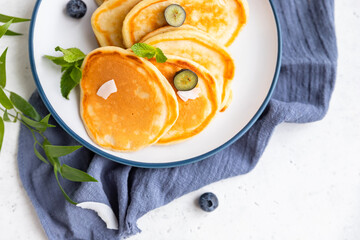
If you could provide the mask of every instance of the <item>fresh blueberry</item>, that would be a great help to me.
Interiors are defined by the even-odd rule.
[[[218,199],[215,194],[208,192],[201,195],[199,200],[199,204],[202,210],[206,211],[207,212],[211,212],[215,210],[218,206],[219,205],[218,200]]]
[[[85,14],[87,10],[87,7],[85,3],[81,0],[71,0],[67,3],[66,7],[67,13],[70,17],[77,18],[82,18]]]

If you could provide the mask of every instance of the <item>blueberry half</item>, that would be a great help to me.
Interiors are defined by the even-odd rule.
[[[202,194],[199,199],[199,204],[202,210],[206,211],[207,212],[211,212],[213,211],[218,207],[219,203],[218,204],[218,199],[215,194],[211,193],[212,192],[209,192]]]
[[[70,17],[77,18],[81,18],[86,14],[87,8],[86,4],[81,0],[71,0],[67,3],[66,8],[67,13]]]

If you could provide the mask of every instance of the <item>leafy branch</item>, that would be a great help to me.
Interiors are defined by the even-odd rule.
[[[50,164],[53,168],[55,177],[59,187],[65,198],[69,202],[76,205],[77,203],[72,200],[67,194],[61,185],[59,178],[59,173],[62,178],[75,182],[97,182],[97,180],[85,172],[71,167],[60,162],[59,158],[72,153],[83,146],[60,146],[52,145],[48,138],[43,134],[48,128],[56,127],[49,123],[51,113],[42,118],[33,106],[27,101],[16,93],[6,90],[6,59],[8,48],[7,47],[0,56],[0,109],[3,113],[0,117],[0,152],[2,146],[5,130],[5,126],[4,122],[19,122],[25,126],[32,134],[34,141],[33,149],[37,158],[46,164]],[[67,60],[74,60],[72,66],[64,66],[64,71],[69,73],[70,79],[81,79],[81,72],[80,67],[85,55],[78,52],[74,57],[67,49],[57,48],[56,51],[61,51],[68,56]],[[21,34],[9,30],[10,24],[29,21],[30,19],[18,18],[0,14],[0,22],[5,22],[0,27],[0,38],[6,35],[10,36],[21,35]],[[50,60],[56,61],[54,58]]]

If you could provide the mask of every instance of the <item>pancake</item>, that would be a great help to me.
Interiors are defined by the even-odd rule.
[[[210,122],[214,118],[220,107],[220,93],[218,92],[217,83],[215,79],[209,71],[200,65],[188,59],[167,55],[168,59],[165,63],[157,63],[155,59],[150,60],[160,71],[165,76],[176,92],[177,91],[173,83],[173,78],[177,72],[183,69],[188,69],[196,73],[198,77],[198,85],[195,87],[200,89],[201,91],[198,98],[194,99],[190,99],[186,102],[177,95],[179,107],[179,116],[172,128],[158,141],[158,144],[168,144],[183,141],[192,137],[200,133]]]
[[[135,5],[142,0],[105,0],[94,12],[91,19],[91,23],[93,31],[97,39],[100,46],[115,46],[124,47],[122,33],[123,20],[124,20],[127,14]]]
[[[185,24],[179,27],[175,27],[177,28],[171,26],[167,26],[159,28],[145,35],[140,41],[141,42],[143,42],[152,37],[156,35],[161,34],[167,32],[181,30],[189,30],[202,31],[197,29],[197,28],[190,25],[187,25]]]
[[[182,6],[186,13],[186,17],[185,24],[193,26],[207,33],[222,44],[229,46],[234,40],[243,26],[246,24],[248,16],[248,4],[246,0],[188,0],[143,0],[136,5],[127,15],[123,23],[123,37],[125,46],[129,48],[134,44],[138,42],[147,34],[157,29],[167,25],[164,15],[164,11],[170,4],[178,4]]]
[[[175,93],[165,77],[159,71],[153,64],[146,60],[135,56],[132,52],[116,47],[104,47],[95,50],[88,54],[82,66],[83,76],[80,84],[81,94],[80,108],[81,114],[86,130],[94,142],[104,148],[119,151],[135,151],[155,143],[170,129],[175,122],[178,116],[178,105]],[[106,100],[97,94],[98,90],[102,88],[109,80],[114,80],[116,85],[117,91],[109,96]]]
[[[231,90],[231,83],[234,76],[235,67],[234,62],[227,50],[205,34],[201,32],[192,30],[180,30],[171,31],[156,35],[145,40],[145,43],[158,47],[163,50],[164,54],[168,54],[183,57],[191,60],[203,66],[216,78],[221,94],[221,109],[230,103],[228,103]]]

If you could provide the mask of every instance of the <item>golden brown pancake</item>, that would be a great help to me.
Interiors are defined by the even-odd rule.
[[[191,60],[205,67],[216,78],[221,94],[221,108],[222,108],[229,104],[228,102],[231,90],[231,83],[234,76],[235,67],[234,62],[227,50],[205,34],[199,31],[189,30],[175,30],[156,35],[145,40],[145,43],[158,47],[163,50],[165,54],[168,54],[183,57]]]
[[[173,83],[173,78],[177,72],[183,69],[188,69],[196,73],[198,77],[198,85],[195,87],[200,89],[201,91],[198,98],[194,99],[190,99],[185,102],[177,94],[177,98],[179,106],[179,116],[177,120],[170,130],[158,141],[158,144],[169,144],[185,140],[199,134],[210,122],[214,118],[220,107],[220,95],[217,86],[217,82],[210,72],[200,65],[188,59],[167,55],[168,59],[166,63],[158,63],[153,59],[150,60],[160,71],[167,79],[176,93],[177,91]]]
[[[95,35],[97,39],[100,46],[115,46],[124,47],[123,41],[122,32],[123,21],[128,12],[141,0],[107,0],[97,8],[93,14],[91,20],[91,24]]]
[[[83,65],[83,76],[80,84],[81,92],[81,114],[84,124],[89,135],[95,143],[107,149],[118,151],[135,151],[155,143],[159,139],[170,129],[175,122],[178,116],[178,105],[175,93],[165,77],[159,71],[155,66],[148,61],[136,56],[131,52],[117,47],[104,47],[92,51],[85,59]],[[114,80],[116,84],[117,92],[111,94],[106,100],[97,95],[97,91],[109,80]]]
[[[188,25],[184,24],[183,26],[177,27],[167,26],[159,28],[145,35],[140,41],[140,42],[144,42],[148,39],[156,35],[168,32],[180,30],[189,30],[202,31],[197,29],[197,28],[190,25]]]
[[[242,27],[246,24],[248,16],[248,5],[246,0],[188,0],[143,0],[136,5],[127,15],[123,23],[123,37],[125,46],[129,48],[134,44],[138,42],[147,34],[157,29],[167,25],[164,15],[164,12],[167,7],[172,4],[178,4],[182,6],[186,13],[186,17],[185,24],[193,26],[207,33],[222,44],[229,46],[234,40]]]

